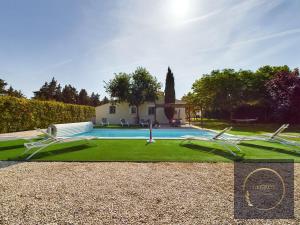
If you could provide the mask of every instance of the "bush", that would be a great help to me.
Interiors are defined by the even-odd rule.
[[[0,96],[0,133],[13,132],[17,131],[30,130],[36,127],[41,128],[47,128],[50,124],[57,123],[66,123],[77,122],[90,121],[95,115],[95,107],[68,104],[50,101],[46,101],[30,100],[22,98],[18,98],[7,96]]]

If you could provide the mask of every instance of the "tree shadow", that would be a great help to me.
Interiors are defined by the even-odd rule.
[[[3,146],[0,147],[0,151],[12,150],[15,149],[22,148],[25,146],[23,144],[19,144],[19,145]]]
[[[57,149],[49,151],[41,152],[37,153],[32,159],[33,160],[40,159],[49,156],[53,156],[61,154],[69,153],[84,150],[92,147],[91,145],[84,143],[86,144],[82,144],[75,146],[73,146],[62,148]],[[10,158],[9,160],[24,160],[30,155],[34,152],[32,150],[30,153],[24,154],[14,158]]]
[[[273,147],[261,145],[250,143],[241,143],[238,145],[241,145],[246,147],[259,148],[269,151],[277,152],[285,154],[287,154],[295,156],[300,157],[300,151],[297,152],[295,149],[294,151],[280,148]]]
[[[235,156],[233,155],[225,149],[224,150],[208,147],[199,145],[192,143],[184,143],[180,145],[182,146],[193,150],[194,150],[208,153],[218,155],[222,157],[226,158],[233,161],[239,161],[243,160],[245,154],[243,153],[242,152],[239,156],[238,154]]]

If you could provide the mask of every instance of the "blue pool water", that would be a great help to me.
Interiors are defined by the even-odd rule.
[[[149,129],[93,129],[92,131],[78,134],[74,135],[77,136],[91,136],[99,138],[108,138],[141,139],[148,139],[149,137]],[[178,129],[153,129],[153,138],[160,139],[176,139],[181,137],[182,136],[186,135],[190,135],[202,137],[213,137],[216,133],[209,131],[190,128],[180,128]]]

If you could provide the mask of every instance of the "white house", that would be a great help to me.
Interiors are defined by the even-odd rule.
[[[102,119],[103,118],[107,118],[110,124],[120,124],[120,119],[124,119],[131,124],[137,124],[137,110],[135,106],[131,106],[126,101],[121,103],[113,104],[109,103],[96,107],[96,124],[100,124]],[[139,106],[139,115],[140,119],[148,120],[149,119],[153,121],[157,121],[161,124],[168,124],[169,122],[165,115],[164,110],[164,96],[162,95],[154,102],[146,102]],[[181,123],[186,123],[185,104],[183,101],[177,100],[174,105],[175,109],[174,119],[181,119]]]

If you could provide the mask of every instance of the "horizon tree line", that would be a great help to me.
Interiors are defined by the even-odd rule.
[[[78,92],[76,88],[71,85],[66,85],[62,88],[55,78],[53,77],[50,82],[45,82],[43,86],[37,91],[33,91],[34,95],[31,99],[46,101],[54,101],[67,103],[72,104],[86,105],[95,107],[109,102],[109,100],[106,96],[100,101],[100,94],[92,92],[90,96],[85,89],[82,89]],[[0,79],[0,95],[5,95],[20,98],[26,98],[24,94],[19,90],[14,89],[12,86],[6,89],[7,83],[2,79]]]
[[[8,85],[4,80],[0,78],[0,95],[6,95],[20,98],[24,98],[25,97],[21,91],[22,90],[18,90],[14,89],[11,85],[7,90],[6,86]]]
[[[54,77],[53,77],[51,81],[49,83],[45,82],[43,86],[37,91],[33,91],[34,95],[33,99],[39,100],[50,101],[55,101],[62,102],[70,104],[75,104],[93,106],[95,107],[109,102],[108,98],[105,96],[101,101],[100,99],[100,95],[97,93],[92,92],[90,96],[87,92],[86,89],[82,89],[79,91],[73,86],[69,84],[64,86],[63,89],[61,86]]]
[[[266,122],[279,122],[300,123],[300,77],[298,68],[290,69],[287,65],[281,66],[273,66],[267,65],[261,67],[254,71],[241,69],[237,70],[232,69],[214,70],[207,74],[203,74],[193,83],[191,91],[181,98],[188,103],[189,107],[195,113],[201,111],[201,117],[230,120],[239,119],[258,118],[259,121]],[[161,85],[154,76],[151,75],[149,71],[142,67],[138,67],[135,71],[129,74],[125,73],[116,73],[114,78],[105,83],[104,87],[106,91],[110,96],[110,101],[106,96],[100,102],[100,97],[98,93],[93,93],[89,96],[86,90],[82,88],[79,92],[71,85],[66,85],[62,88],[54,78],[50,82],[46,82],[39,90],[34,92],[34,99],[59,101],[67,103],[89,105],[95,106],[110,102],[115,103],[125,101],[137,107],[137,114],[140,105],[147,101],[155,101],[160,91]],[[165,103],[175,103],[174,75],[169,67],[166,78],[165,93]],[[22,93],[10,87],[6,88],[7,84],[4,80],[0,79],[0,95],[9,95],[17,97],[25,97]],[[174,108],[170,107],[165,107],[165,113],[169,121],[174,115]]]
[[[238,71],[233,69],[215,70],[208,74],[203,75],[193,83],[191,91],[182,98],[194,109],[194,115],[197,111],[201,111],[201,117],[227,120],[257,118],[261,122],[277,122],[300,123],[300,77],[298,68],[292,70],[287,66],[271,66],[267,65],[259,68],[255,71],[238,69]]]

